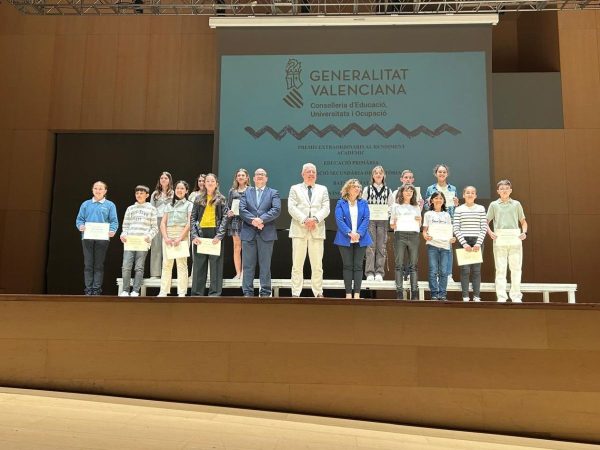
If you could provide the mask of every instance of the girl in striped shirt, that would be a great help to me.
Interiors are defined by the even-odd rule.
[[[465,203],[457,208],[454,215],[453,229],[454,233],[460,244],[468,252],[477,252],[482,251],[482,246],[487,230],[487,224],[485,208],[482,206],[474,203],[477,196],[476,188],[472,186],[466,186],[463,191],[463,196]],[[480,301],[481,263],[466,265],[461,266],[461,285],[463,301],[469,301],[469,278],[471,278],[473,293],[473,301]]]

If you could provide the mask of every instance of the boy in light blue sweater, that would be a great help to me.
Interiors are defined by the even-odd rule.
[[[110,237],[114,236],[118,228],[118,221],[116,207],[113,203],[105,198],[107,191],[107,184],[102,181],[96,181],[92,188],[93,198],[83,202],[76,219],[76,227],[82,234],[82,242],[84,261],[84,269],[85,295],[101,295],[104,270],[104,263]],[[105,236],[98,225],[108,223],[108,231]],[[91,229],[96,229],[96,233],[90,234]],[[88,227],[88,233],[85,232]]]

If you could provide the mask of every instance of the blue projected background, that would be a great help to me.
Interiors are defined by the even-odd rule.
[[[219,174],[222,179],[229,179],[239,167],[245,167],[252,173],[259,166],[269,171],[269,185],[279,190],[285,199],[291,185],[301,181],[300,173],[303,162],[312,162],[318,167],[319,183],[328,186],[332,197],[336,197],[342,184],[349,178],[357,178],[364,184],[369,182],[371,170],[375,165],[383,165],[388,175],[387,184],[396,187],[401,170],[409,168],[414,171],[417,185],[423,189],[434,182],[432,168],[436,163],[446,162],[451,168],[450,182],[460,189],[467,184],[476,185],[480,198],[490,198],[489,140],[485,52],[475,52],[354,54],[221,56],[221,75],[219,147]]]

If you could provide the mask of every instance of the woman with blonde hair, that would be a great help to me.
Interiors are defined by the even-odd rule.
[[[343,275],[346,298],[359,299],[362,281],[362,266],[367,247],[372,243],[368,230],[369,228],[370,214],[367,201],[361,198],[362,187],[359,181],[355,179],[350,179],[344,185],[341,191],[341,196],[336,205],[335,214],[337,229],[334,243],[339,248],[343,264]]]

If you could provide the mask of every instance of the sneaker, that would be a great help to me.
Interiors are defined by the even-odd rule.
[[[366,281],[374,281],[375,279],[374,275],[373,274],[369,274],[366,279]]]
[[[469,302],[470,300],[470,298],[468,297],[464,297],[463,300],[465,302]]]
[[[411,291],[411,300],[419,300],[419,292],[417,291]]]
[[[160,293],[156,296],[159,297],[167,297],[167,293],[163,292],[158,292]]]
[[[378,282],[382,282],[383,280],[383,278],[381,274],[376,274],[374,280]]]
[[[140,295],[139,292],[133,291],[130,294],[131,297],[138,297]]]
[[[178,294],[178,297],[186,297],[186,294]]]
[[[481,298],[479,297],[473,297],[473,301],[476,302],[480,302],[481,300]]]
[[[449,277],[448,275],[447,282],[449,283],[453,283],[455,282],[452,277],[451,274]]]
[[[121,297],[127,297],[129,296],[129,292],[125,291],[123,291],[118,295]]]
[[[396,299],[401,300],[403,300],[404,295],[404,291],[402,290],[397,290]]]

